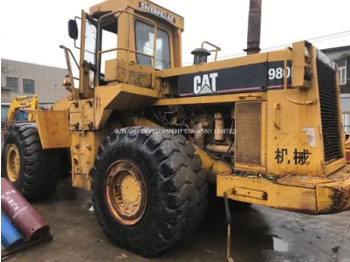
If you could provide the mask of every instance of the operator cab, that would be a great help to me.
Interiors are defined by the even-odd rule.
[[[91,91],[96,86],[107,85],[111,83],[126,83],[143,87],[154,87],[154,72],[158,70],[165,70],[181,66],[181,37],[184,21],[182,17],[149,1],[121,0],[108,0],[90,8],[89,14],[83,11],[81,16],[80,39],[80,78],[79,88],[85,98],[91,97],[91,92],[83,90],[86,85]],[[77,19],[69,21],[69,36],[77,41],[78,33]]]

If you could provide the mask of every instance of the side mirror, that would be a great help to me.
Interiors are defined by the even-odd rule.
[[[77,24],[75,20],[69,20],[68,23],[68,30],[70,38],[74,39],[75,40],[79,39],[78,38],[78,28]]]

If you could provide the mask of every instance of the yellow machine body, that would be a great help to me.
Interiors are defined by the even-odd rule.
[[[184,28],[184,18],[149,1],[143,0],[108,0],[90,8],[89,14],[82,11],[82,16],[79,71],[79,86],[75,86],[68,49],[66,51],[69,78],[63,82],[69,92],[67,98],[57,102],[49,112],[33,111],[38,128],[43,148],[70,148],[73,186],[90,189],[91,183],[90,172],[99,147],[110,132],[117,128],[135,126],[155,126],[168,128],[182,125],[180,120],[190,111],[197,112],[205,108],[205,113],[199,113],[185,119],[196,124],[189,127],[195,131],[187,137],[194,145],[208,175],[208,180],[217,184],[217,196],[249,203],[260,204],[276,208],[316,214],[342,211],[350,207],[350,174],[346,165],[340,113],[339,89],[336,66],[309,43],[304,41],[293,44],[290,48],[225,60],[182,67],[181,34]],[[103,49],[104,38],[97,37],[92,61],[87,60],[88,53],[87,28],[93,26],[97,32],[104,30],[117,35],[118,39],[113,48]],[[150,39],[141,51],[137,44],[141,33],[136,30],[138,26],[147,28]],[[149,112],[172,114],[167,127],[162,122],[149,116]],[[169,52],[165,56],[167,61],[157,60],[156,54],[164,52],[164,41],[168,41]],[[205,136],[197,127],[213,132]],[[232,134],[219,135],[225,129],[231,129]],[[108,53],[112,54],[114,58],[102,59]],[[333,93],[331,97],[327,95],[328,89]],[[325,79],[320,75],[325,75],[331,79]]]
[[[14,121],[15,119],[16,113],[20,110],[34,110],[38,108],[38,97],[37,95],[33,95],[31,96],[18,96],[13,99],[10,104],[8,112],[6,119],[8,121]],[[29,112],[28,115],[28,121],[33,121],[34,119],[33,115]]]

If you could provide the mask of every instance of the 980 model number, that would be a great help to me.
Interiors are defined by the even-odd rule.
[[[280,79],[282,79],[284,75],[284,71],[283,67],[278,67],[276,68],[271,68],[268,70],[269,80]],[[289,67],[287,67],[287,78],[290,78],[291,74],[291,68]]]

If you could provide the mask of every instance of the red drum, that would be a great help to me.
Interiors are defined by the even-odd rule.
[[[34,240],[39,238],[48,234],[50,229],[48,223],[43,218],[28,202],[15,188],[7,179],[1,177],[1,200],[2,210],[6,215],[12,223],[22,234],[26,240]]]

